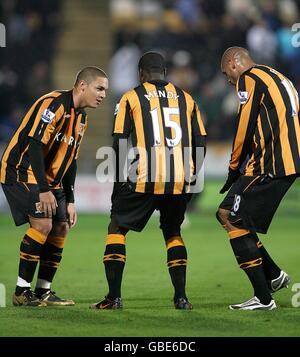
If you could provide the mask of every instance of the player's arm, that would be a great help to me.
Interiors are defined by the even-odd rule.
[[[76,177],[77,169],[77,161],[73,160],[71,164],[65,174],[62,180],[62,184],[66,197],[69,225],[71,229],[76,223],[77,221],[77,215],[75,207],[74,190],[75,181]]]
[[[206,133],[204,125],[198,105],[194,102],[194,106],[191,119],[192,137],[192,154],[195,170],[193,174],[197,176],[203,164],[203,162],[206,152]]]
[[[78,139],[76,149],[75,147],[75,152],[74,156],[75,160],[77,160],[79,156],[80,149],[84,135],[88,125],[88,117],[86,113],[85,112],[84,117],[81,117],[81,132],[80,139]]]
[[[74,195],[74,188],[77,170],[77,161],[73,160],[71,164],[63,177],[62,182],[62,183],[66,197],[66,202],[69,203],[73,203],[75,202]]]
[[[255,129],[257,125],[257,120],[260,108],[261,99],[263,94],[259,82],[250,75],[250,74],[240,76],[237,86],[237,92],[240,103],[236,126],[236,130],[232,148],[231,159],[230,158],[228,177],[226,183],[220,191],[220,193],[226,192],[241,174],[240,169],[247,157],[247,155],[251,153]]]
[[[37,183],[39,187],[40,194],[39,194],[41,209],[41,211],[45,213],[48,218],[52,218],[52,214],[55,215],[56,211],[57,203],[55,197],[51,191],[51,189],[48,184],[46,176],[46,172],[45,167],[43,149],[43,144],[30,137],[29,142],[28,153],[29,157],[29,161],[31,165],[33,173],[36,179]]]
[[[113,132],[113,148],[116,156],[114,172],[115,172],[115,183],[119,184],[126,181],[126,177],[124,177],[123,173],[125,164],[125,160],[127,159],[127,140],[130,135],[132,129],[131,108],[128,100],[126,94],[125,94],[117,105],[115,110],[115,114]]]
[[[57,202],[47,182],[44,160],[43,146],[47,144],[55,130],[57,124],[64,114],[64,108],[59,98],[47,97],[37,104],[38,109],[36,113],[32,127],[28,135],[29,139],[29,146],[28,150],[29,154],[29,160],[40,190],[39,199],[40,197],[41,210],[45,212],[46,216],[50,218],[56,213]]]

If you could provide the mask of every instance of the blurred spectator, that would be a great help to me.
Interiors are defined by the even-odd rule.
[[[220,57],[227,47],[236,45],[248,47],[256,61],[271,65],[285,73],[294,81],[299,92],[300,83],[300,49],[292,46],[291,39],[294,34],[291,30],[293,23],[299,22],[300,0],[164,0],[160,1],[132,0],[111,0],[110,4],[114,35],[114,47],[110,66],[111,86],[116,98],[122,93],[137,83],[136,62],[141,53],[154,49],[162,51],[169,62],[169,78],[190,91],[196,100],[200,96],[208,133],[208,140],[228,140],[232,136],[233,119],[236,113],[228,110],[230,101],[224,89],[224,82],[220,74]],[[16,126],[13,115],[16,106],[23,108],[41,93],[51,89],[52,59],[55,53],[56,41],[60,26],[61,0],[0,0],[0,21],[6,25],[7,33],[7,48],[1,49],[0,64],[0,94],[1,98],[0,125],[10,128]],[[6,140],[7,134],[3,135],[0,140]]]
[[[40,61],[36,63],[35,63],[32,69],[31,73],[29,73],[26,79],[25,85],[27,93],[28,93],[28,99],[29,97],[31,102],[32,102],[39,98],[41,94],[42,93],[46,93],[49,89],[51,87],[50,72],[49,64],[45,61]]]
[[[199,96],[203,102],[199,104],[206,119],[206,126],[208,133],[208,140],[227,141],[232,138],[237,105],[233,89],[229,94],[224,90],[226,84],[220,73],[220,61],[223,51],[230,46],[237,46],[248,47],[252,55],[258,63],[268,64],[289,75],[296,85],[299,92],[300,80],[300,49],[292,46],[291,38],[294,34],[291,30],[292,24],[299,21],[300,0],[216,0],[212,1],[200,0],[174,0],[152,1],[150,6],[148,1],[127,0],[121,1],[113,0],[112,15],[115,25],[114,32],[119,33],[130,25],[135,24],[134,37],[134,50],[137,54],[137,45],[142,52],[160,48],[170,63],[169,78],[192,94],[196,101]],[[113,64],[116,56],[122,57],[123,45],[115,41]],[[116,71],[111,73],[111,82],[120,82],[120,72]],[[135,75],[131,71],[124,82],[136,81]],[[125,69],[122,73],[122,79],[126,74],[126,65],[130,70],[130,65],[124,64]]]
[[[61,0],[45,0],[41,1],[35,0],[1,0],[0,7],[0,22],[6,26],[6,48],[1,48],[0,65],[0,95],[1,99],[0,116],[0,144],[7,142],[18,125],[25,110],[32,101],[37,98],[44,92],[50,91],[52,86],[51,81],[51,63],[54,56],[57,37],[59,30]]]
[[[186,91],[190,93],[194,93],[198,84],[198,74],[193,67],[192,62],[192,58],[190,53],[186,51],[181,50],[174,53],[172,60],[172,65],[168,75],[168,79],[176,85]]]
[[[262,19],[258,19],[254,25],[250,28],[247,34],[247,46],[257,63],[267,63],[273,66],[276,60],[276,56],[277,44],[276,35],[271,29],[267,28],[266,23]]]
[[[110,63],[110,70],[109,70],[111,79],[110,82],[110,87],[113,92],[115,97],[115,101],[118,101],[123,93],[132,88],[138,85],[138,77],[137,66],[141,53],[139,48],[135,42],[134,33],[135,32],[125,31],[119,39],[121,45],[116,51],[113,56]]]
[[[299,17],[299,13],[295,2],[290,0],[283,0],[279,5],[280,13],[280,17],[282,25],[277,31],[277,35],[279,47],[279,58],[281,66],[284,68],[288,76],[295,82],[299,85],[300,79],[300,49],[292,45],[292,38],[295,34],[291,30],[292,25],[298,21]]]
[[[174,5],[174,9],[177,11],[188,28],[193,29],[198,25],[199,20],[201,16],[201,10],[199,1],[195,0],[177,0]]]

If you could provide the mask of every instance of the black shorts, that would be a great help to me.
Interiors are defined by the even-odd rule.
[[[29,222],[29,215],[35,218],[45,218],[45,213],[38,211],[39,199],[39,190],[37,184],[27,184],[21,182],[17,182],[11,185],[6,184],[2,184],[3,191],[6,197],[11,210],[12,215],[16,225],[17,226],[24,224]],[[67,222],[67,208],[66,203],[65,194],[63,189],[56,189],[52,191],[57,201],[58,206],[56,209],[56,214],[52,217],[53,221],[62,222]]]
[[[230,190],[220,205],[219,208],[230,210],[229,222],[235,226],[240,228],[244,228],[261,233],[266,233],[270,225],[274,215],[282,199],[297,177],[297,175],[293,175],[279,178],[273,178],[267,175],[261,176],[240,176],[236,182],[232,186]]]
[[[176,195],[167,194],[163,195],[156,195],[148,193],[138,193],[131,190],[126,182],[119,187],[115,185],[112,197],[111,219],[114,224],[110,226],[109,233],[117,233],[116,229],[119,227],[139,232],[143,230],[155,209],[160,211],[160,227],[163,231],[165,237],[171,237],[176,235],[180,235],[180,228],[183,221],[187,205],[191,195],[184,194]]]

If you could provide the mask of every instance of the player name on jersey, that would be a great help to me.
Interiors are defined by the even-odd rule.
[[[149,102],[151,98],[160,98],[158,97],[166,98],[170,98],[176,100],[179,98],[179,97],[180,96],[173,92],[162,90],[160,90],[156,91],[151,91],[144,95],[147,99]]]

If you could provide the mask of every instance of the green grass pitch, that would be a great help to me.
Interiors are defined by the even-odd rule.
[[[263,242],[280,266],[291,275],[292,281],[290,288],[279,291],[275,296],[279,308],[273,311],[228,311],[228,304],[241,302],[251,297],[253,293],[245,274],[238,268],[225,232],[217,224],[214,215],[214,211],[222,196],[215,194],[221,183],[211,183],[206,185],[205,192],[199,202],[200,212],[189,215],[190,225],[183,229],[183,237],[188,250],[187,293],[195,308],[191,311],[176,311],[172,303],[172,288],[166,265],[166,251],[161,233],[158,227],[158,219],[155,215],[142,233],[129,233],[127,240],[127,260],[124,273],[122,294],[124,305],[123,311],[95,311],[89,309],[89,304],[103,298],[107,291],[102,260],[108,217],[97,215],[80,215],[78,223],[68,237],[61,266],[52,287],[60,296],[74,299],[77,304],[73,307],[57,307],[35,308],[13,307],[11,301],[17,275],[19,243],[26,226],[15,228],[9,215],[0,214],[0,283],[5,284],[7,306],[0,309],[0,336],[133,336],[176,336],[300,336],[300,308],[292,307],[292,298],[295,293],[291,289],[293,284],[300,282],[299,257],[299,187],[295,185],[278,211],[268,234],[261,237]]]

